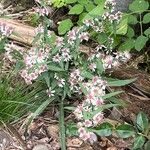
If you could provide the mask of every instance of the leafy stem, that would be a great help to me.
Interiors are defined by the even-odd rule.
[[[60,104],[59,103],[60,111],[59,120],[60,134],[60,138],[61,148],[62,150],[66,150],[66,146],[65,137],[66,139],[65,132],[64,117],[64,98],[62,98]]]

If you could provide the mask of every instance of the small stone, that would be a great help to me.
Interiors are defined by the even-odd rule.
[[[49,150],[47,146],[46,145],[38,144],[40,145],[36,145],[32,150]]]

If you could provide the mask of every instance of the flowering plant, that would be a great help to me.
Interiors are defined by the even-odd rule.
[[[98,16],[97,18],[90,20],[89,19],[84,21],[84,25],[79,27],[74,27],[63,37],[59,37],[54,34],[47,29],[52,25],[52,21],[48,19],[49,9],[43,1],[35,0],[38,2],[39,8],[35,10],[39,15],[43,17],[43,23],[38,26],[32,48],[26,52],[24,51],[21,52],[22,61],[23,65],[20,74],[27,84],[32,84],[36,80],[46,83],[46,86],[44,87],[45,93],[50,98],[57,100],[60,104],[60,121],[61,129],[60,127],[62,149],[65,149],[64,105],[64,100],[68,97],[74,96],[75,95],[84,99],[74,111],[77,121],[79,137],[86,141],[87,140],[93,142],[97,140],[96,132],[95,128],[101,124],[103,125],[105,121],[104,112],[105,108],[106,109],[120,105],[116,102],[112,102],[110,98],[122,92],[116,92],[108,93],[107,87],[112,86],[120,86],[128,84],[135,80],[116,80],[107,78],[104,71],[113,67],[118,67],[120,63],[128,61],[130,58],[130,54],[127,52],[113,52],[113,35],[108,37],[104,44],[99,44],[95,47],[89,52],[82,52],[84,51],[81,43],[89,41],[89,30],[93,29],[97,32],[103,32],[103,23],[108,21],[112,23],[118,24],[121,17],[121,13],[113,14],[114,2],[109,0],[106,1],[105,6],[106,9],[111,10],[104,13],[103,16]],[[11,55],[12,49],[10,44],[9,50],[7,47],[6,53],[8,54],[7,57]],[[104,101],[107,99],[109,101]]]

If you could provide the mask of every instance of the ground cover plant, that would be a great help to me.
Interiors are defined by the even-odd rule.
[[[77,136],[83,140],[91,143],[92,144],[97,141],[98,136],[105,137],[115,134],[121,138],[134,138],[132,149],[142,149],[144,145],[146,150],[149,148],[149,121],[147,117],[144,113],[140,112],[137,116],[135,123],[131,124],[127,123],[118,124],[114,125],[107,121],[106,115],[109,110],[114,107],[123,107],[127,106],[117,97],[124,91],[116,91],[110,90],[110,87],[114,87],[123,86],[134,82],[137,78],[122,80],[111,78],[106,72],[113,68],[117,68],[122,64],[129,62],[132,55],[128,52],[134,47],[139,51],[144,47],[149,39],[148,29],[143,33],[143,28],[142,23],[149,23],[149,15],[148,11],[149,3],[146,1],[140,1],[136,0],[128,7],[132,12],[127,15],[115,10],[115,1],[108,0],[100,2],[98,1],[94,1],[99,6],[94,6],[93,1],[92,3],[89,9],[89,13],[86,14],[81,25],[73,27],[73,23],[69,20],[60,23],[58,29],[60,34],[65,36],[59,36],[49,30],[54,22],[48,18],[49,13],[49,9],[46,1],[35,0],[38,6],[35,10],[38,14],[42,21],[36,30],[36,35],[33,41],[32,46],[28,51],[18,51],[13,48],[13,44],[7,43],[7,37],[14,32],[4,24],[1,24],[1,29],[3,48],[5,45],[5,57],[15,64],[20,75],[27,85],[21,89],[17,87],[13,88],[17,90],[17,95],[13,90],[14,97],[5,92],[10,90],[10,85],[9,81],[4,88],[6,83],[2,81],[0,94],[2,94],[0,102],[2,102],[2,113],[7,115],[1,120],[7,122],[3,119],[12,120],[5,117],[11,115],[6,111],[7,106],[3,106],[4,101],[3,98],[6,97],[4,102],[11,102],[9,108],[19,111],[23,104],[31,106],[35,106],[35,102],[41,99],[41,97],[46,101],[39,106],[33,115],[31,115],[29,123],[48,106],[51,101],[59,105],[59,110],[60,140],[62,150],[66,150],[66,133]],[[60,7],[67,4],[76,4],[69,10],[70,14],[79,14],[83,11],[78,10],[80,5],[83,7],[78,1],[71,1],[54,1],[52,2],[54,6]],[[139,23],[141,28],[141,35],[138,37],[130,33],[132,29],[128,24],[128,20],[136,20],[136,17],[132,15],[137,13],[140,15],[140,19]],[[72,111],[75,117],[74,123],[66,127],[64,122],[65,114],[65,110]],[[66,105],[67,101],[73,97],[77,97],[81,100],[77,106]],[[97,44],[88,52],[84,51],[83,44],[87,44],[91,40]],[[130,48],[130,44],[128,43],[122,46],[122,40],[127,41],[134,37],[138,38],[132,43],[132,48]],[[37,90],[33,91],[33,95],[29,93],[35,83],[36,85]],[[37,93],[42,93],[42,96],[35,98]],[[72,127],[75,127],[75,132],[69,131]],[[117,50],[118,46],[120,50],[128,50],[126,51],[121,51]],[[142,13],[145,13],[142,22]],[[21,95],[25,93],[25,98]],[[21,106],[11,104],[21,104]],[[69,29],[65,29],[67,25]],[[18,115],[22,115],[21,111]],[[40,86],[40,91],[37,87]]]

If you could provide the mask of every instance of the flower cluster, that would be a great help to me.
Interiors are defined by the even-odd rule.
[[[30,49],[27,54],[24,55],[24,60],[25,68],[21,71],[21,75],[25,80],[27,84],[31,84],[33,80],[37,79],[40,74],[46,71],[47,71],[47,60],[49,56],[49,51],[50,49],[46,48],[48,49],[42,49],[34,48],[34,47]]]
[[[54,62],[59,63],[61,61],[66,62],[70,61],[72,56],[71,57],[70,50],[69,48],[63,48],[59,50],[59,54],[58,52],[55,56],[54,55],[52,59],[53,61]]]
[[[98,76],[94,76],[92,80],[85,83],[83,85],[85,88],[87,93],[85,99],[82,104],[81,104],[75,109],[74,113],[76,117],[79,121],[78,126],[79,137],[86,141],[86,140],[90,140],[88,141],[93,142],[97,140],[96,135],[92,132],[89,131],[88,128],[97,126],[98,125],[102,123],[103,123],[104,119],[104,115],[103,115],[102,111],[98,111],[95,115],[93,112],[99,110],[100,107],[104,104],[104,100],[102,98],[105,94],[105,90],[107,83],[99,77]]]
[[[81,93],[81,90],[79,84],[80,83],[82,82],[84,78],[81,76],[81,73],[79,69],[75,69],[70,73],[69,80],[70,88],[73,92],[77,93]]]
[[[0,23],[0,34],[3,36],[7,37],[11,35],[13,31],[13,28],[12,28],[8,26],[4,23]]]
[[[51,9],[49,7],[45,7],[43,8],[35,8],[35,12],[39,14],[41,16],[46,16],[44,15],[48,16],[51,12]]]
[[[71,45],[73,45],[77,39],[77,38],[80,39],[80,42],[84,41],[82,40],[88,41],[89,37],[89,33],[87,32],[82,32],[80,33],[81,28],[74,27],[71,31],[69,31],[67,35],[68,39],[68,43]]]

